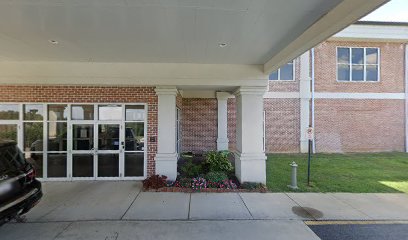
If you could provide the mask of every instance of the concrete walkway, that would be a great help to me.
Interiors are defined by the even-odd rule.
[[[141,184],[134,182],[49,182],[44,184],[44,198],[27,216],[27,224],[10,223],[0,228],[1,239],[35,239],[173,239],[206,239],[210,233],[214,239],[246,239],[250,238],[259,239],[319,239],[302,221],[307,220],[408,220],[408,194],[359,194],[337,193],[330,194],[312,193],[173,193],[141,192]],[[22,232],[18,229],[28,229]],[[31,236],[25,236],[28,231]]]

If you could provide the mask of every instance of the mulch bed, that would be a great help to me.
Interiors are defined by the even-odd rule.
[[[229,189],[213,188],[209,188],[198,190],[194,190],[190,188],[170,187],[162,187],[164,188],[154,189],[143,189],[143,191],[148,192],[176,192],[193,193],[197,192],[212,193],[219,193],[238,192],[252,192],[265,193],[267,192],[267,188],[255,189]]]

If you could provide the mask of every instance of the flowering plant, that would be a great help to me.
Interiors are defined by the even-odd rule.
[[[201,191],[199,190],[203,189],[207,188],[207,182],[205,178],[199,177],[197,178],[193,178],[192,183],[192,189],[196,191]]]

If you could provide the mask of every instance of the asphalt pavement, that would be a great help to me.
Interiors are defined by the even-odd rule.
[[[345,224],[311,225],[309,226],[316,235],[323,240],[408,240],[408,224],[394,223],[372,224],[363,224],[359,223],[357,224]]]

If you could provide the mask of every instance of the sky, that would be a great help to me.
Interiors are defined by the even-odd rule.
[[[408,22],[408,0],[391,0],[391,1],[384,5],[365,17],[360,20],[367,21],[382,21],[403,22]]]

